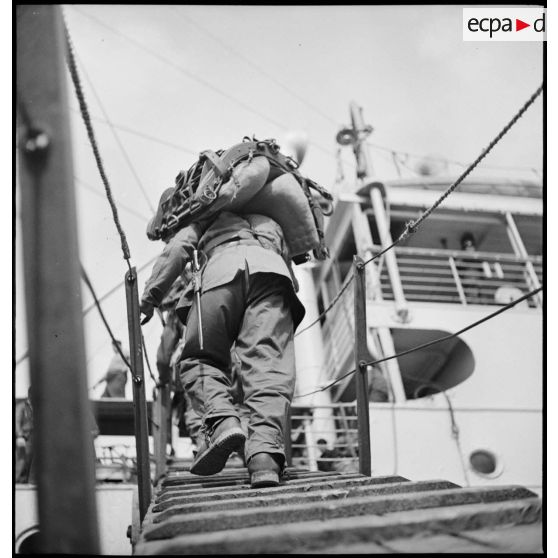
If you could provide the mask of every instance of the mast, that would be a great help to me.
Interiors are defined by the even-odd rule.
[[[99,554],[99,543],[95,490],[95,457],[92,432],[93,422],[88,400],[80,282],[80,273],[70,132],[65,74],[63,22],[60,5],[18,5],[17,10],[17,72],[19,182],[21,191],[22,232],[30,370],[34,416],[34,457],[37,468],[40,547],[42,552],[60,554]]]

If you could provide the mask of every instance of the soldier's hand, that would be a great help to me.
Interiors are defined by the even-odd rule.
[[[152,317],[153,316],[154,308],[151,304],[142,300],[140,304],[140,312],[145,316],[141,322],[140,321],[141,325],[142,325],[146,324]]]

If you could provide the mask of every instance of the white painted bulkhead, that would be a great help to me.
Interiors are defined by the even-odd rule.
[[[460,384],[446,391],[447,398],[441,393],[416,399],[391,403],[370,403],[371,425],[372,465],[373,474],[378,475],[397,473],[414,480],[440,477],[463,485],[518,484],[540,491],[542,483],[542,346],[542,323],[539,312],[529,308],[516,307],[460,335],[474,355],[474,368],[472,374]],[[393,303],[369,302],[367,311],[368,327],[431,329],[433,324],[443,324],[446,334],[454,333],[487,315],[488,307],[470,305],[465,307],[439,304],[413,304],[411,321],[404,325],[394,319]],[[472,451],[489,450],[496,458],[496,470],[490,475],[478,474],[471,466],[469,459]],[[448,398],[458,430],[458,438],[453,434],[451,413]]]

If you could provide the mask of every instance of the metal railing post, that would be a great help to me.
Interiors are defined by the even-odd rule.
[[[354,256],[353,264],[355,281],[354,290],[355,342],[354,352],[355,356],[357,414],[359,449],[359,472],[364,475],[371,476],[370,420],[369,415],[368,380],[368,368],[365,363],[368,356],[367,337],[365,272],[364,262],[360,257]]]
[[[505,215],[508,233],[514,251],[517,255],[525,260],[524,264],[527,286],[529,289],[533,289],[541,287],[541,285],[528,254],[514,219],[510,212],[506,212]],[[542,292],[540,292],[534,297],[539,307],[543,307],[543,296]]]
[[[60,5],[17,5],[17,40],[18,178],[21,194],[22,237],[30,372],[32,389],[34,462],[37,466],[39,545],[40,553],[73,555],[82,554],[96,555],[100,552],[95,486],[95,462],[90,405],[87,390],[87,371],[83,328],[78,237],[64,53],[64,34]]]
[[[166,473],[166,459],[167,455],[166,451],[169,434],[170,389],[168,383],[159,386],[156,400],[154,402],[154,413],[158,427],[153,427],[153,433],[154,449],[156,468],[156,479],[158,479]]]
[[[143,521],[151,499],[151,486],[149,452],[147,411],[143,365],[142,340],[136,268],[135,267],[125,273],[125,279],[129,338],[130,356],[133,375],[132,379],[134,412],[138,485],[138,492],[140,511],[140,520]]]
[[[452,274],[457,290],[460,300],[463,305],[467,305],[467,301],[466,297],[458,271],[453,256],[450,256],[448,260]]]

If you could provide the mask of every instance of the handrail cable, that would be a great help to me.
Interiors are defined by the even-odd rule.
[[[108,323],[101,306],[97,298],[95,291],[89,278],[82,264],[80,264],[82,278],[94,299],[97,309],[105,327],[111,338],[113,345],[130,371],[134,380],[140,379],[135,374],[129,361],[124,354]]]
[[[108,297],[113,294],[120,288],[125,284],[122,282],[120,282],[112,288],[97,299],[101,302]],[[24,360],[28,358],[29,354],[28,349],[16,360],[15,365],[16,367],[21,364]],[[82,310],[82,315],[84,316],[89,313],[92,309],[96,307],[96,303],[94,301],[92,304]],[[138,269],[138,273],[144,269],[152,263],[157,256],[155,256],[149,260],[145,263]]]
[[[93,297],[97,308],[104,325],[111,338],[114,347],[116,347],[118,352],[130,371],[135,382],[141,379],[134,373],[130,363],[124,354],[112,331],[104,314],[100,303],[97,297],[91,282],[82,264],[81,269],[82,277]],[[160,387],[157,380],[153,375],[149,361],[146,355],[146,350],[144,338],[142,333],[142,344],[143,346],[145,359],[147,363],[149,373],[151,378],[154,382],[156,387]]]
[[[157,380],[152,371],[151,365],[147,355],[147,350],[145,342],[145,339],[142,330],[141,335],[141,340],[143,349],[143,353],[145,361],[147,365],[148,371],[151,378],[154,383],[156,388],[160,388],[162,384]]]
[[[354,278],[354,275],[351,269],[351,271],[345,280],[345,283],[342,287],[338,293],[323,312],[312,322],[307,326],[297,332],[294,337],[296,337],[305,331],[309,329],[314,325],[320,321],[333,307],[340,299],[351,283]]]
[[[63,14],[64,22],[64,30],[66,39],[67,51],[67,61],[77,98],[79,102],[82,118],[86,127],[91,146],[93,151],[97,166],[103,182],[112,213],[114,222],[120,237],[122,252],[130,273],[132,272],[132,267],[130,261],[130,252],[126,237],[119,220],[118,214],[118,210],[113,199],[110,185],[104,169],[103,163],[99,151],[96,140],[83,90],[81,84],[74,55],[72,43],[68,28]]]
[[[534,102],[543,90],[544,84],[541,84],[520,109],[481,153],[446,190],[434,203],[431,207],[425,210],[416,220],[412,220],[406,223],[405,228],[401,234],[392,244],[365,261],[363,265],[366,265],[386,252],[404,240],[409,236],[415,233],[418,227],[465,179],[479,164],[519,119]]]
[[[517,121],[532,104],[543,90],[544,83],[537,89],[514,116],[499,133],[481,153],[455,181],[442,194],[438,199],[415,220],[407,222],[403,231],[399,237],[389,245],[378,252],[361,264],[364,266],[377,259],[411,235],[415,233],[419,226],[457,187],[470,174]],[[305,331],[320,321],[333,307],[339,300],[342,294],[347,288],[354,277],[351,273],[350,278],[329,306],[319,315],[317,319],[303,329],[297,332],[296,336]]]
[[[96,160],[97,166],[103,180],[108,200],[111,207],[115,224],[120,236],[122,249],[130,274],[132,273],[132,267],[130,261],[130,253],[126,237],[119,220],[118,215],[118,210],[112,196],[110,185],[107,178],[98,148],[90,118],[88,109],[79,76],[71,39],[68,28],[64,18],[64,26],[67,48],[67,61],[82,115]],[[158,383],[153,375],[149,361],[145,352],[145,343],[142,335],[143,355],[147,363],[150,376],[154,380],[157,388]],[[125,360],[136,383],[141,383],[141,378],[135,374],[127,360]],[[91,291],[93,292],[91,284],[87,278],[87,283]],[[109,325],[103,317],[106,328]],[[119,350],[120,354],[124,358],[123,353]],[[99,310],[100,312],[100,303],[98,305]]]
[[[541,291],[543,288],[542,286],[533,290],[519,298],[507,304],[501,308],[454,333],[448,335],[401,352],[390,356],[368,362],[362,363],[363,367],[371,366],[406,355],[441,342],[454,338],[463,333],[475,327],[520,303]],[[308,396],[318,392],[324,391],[356,372],[356,368],[346,373],[327,385],[305,394],[295,396],[295,398],[300,398]]]
[[[138,185],[152,213],[156,211],[134,166],[125,148],[112,123],[96,89],[83,64],[81,64],[81,71],[85,76],[89,84],[91,90],[98,103],[99,107],[103,114],[120,149],[128,166]],[[79,57],[75,55],[78,61],[79,61]]]

